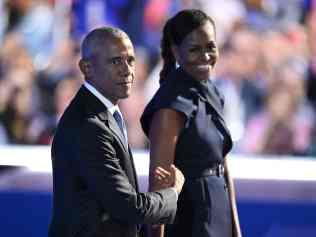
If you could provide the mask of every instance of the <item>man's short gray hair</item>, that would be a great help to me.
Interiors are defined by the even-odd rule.
[[[95,29],[88,33],[86,37],[84,39],[81,45],[81,53],[82,59],[89,59],[95,55],[100,49],[100,46],[103,46],[106,40],[113,39],[129,38],[127,34],[125,32],[118,28],[114,27],[101,27]]]

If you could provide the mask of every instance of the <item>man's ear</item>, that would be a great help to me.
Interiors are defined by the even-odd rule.
[[[92,70],[91,64],[88,60],[80,59],[79,63],[79,67],[81,71],[84,75],[87,78],[91,77],[92,72],[91,68]]]

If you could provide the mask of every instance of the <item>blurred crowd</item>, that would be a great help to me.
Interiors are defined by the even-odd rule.
[[[162,28],[166,20],[177,11],[184,8],[198,8],[204,10],[215,20],[217,27],[217,39],[220,52],[220,59],[216,67],[215,83],[225,96],[225,116],[235,143],[234,152],[250,154],[263,154],[294,155],[316,157],[316,0],[310,0],[135,0],[0,0],[0,144],[50,144],[59,118],[83,81],[77,65],[80,57],[80,45],[83,35],[93,28],[104,25],[112,25],[120,27],[129,34],[135,46],[137,63],[137,77],[131,97],[121,102],[120,106],[126,120],[131,147],[135,149],[145,149],[148,145],[140,126],[139,119],[144,107],[159,86],[159,72],[161,67],[159,48]]]

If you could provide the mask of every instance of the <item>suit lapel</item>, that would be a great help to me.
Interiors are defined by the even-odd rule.
[[[138,186],[136,172],[131,152],[125,138],[112,114],[105,108],[104,104],[89,91],[88,91],[83,85],[78,94],[79,97],[84,97],[81,99],[82,103],[81,105],[85,107],[86,114],[96,115],[111,131],[115,139],[118,140],[121,145],[123,153],[124,153],[124,157],[120,157],[122,163],[122,167],[125,171],[132,185],[138,190]]]
[[[128,145],[125,138],[122,133],[116,121],[112,115],[109,111],[99,113],[98,116],[101,120],[103,120],[105,124],[112,132],[114,136],[120,143],[123,148],[124,152],[124,158],[121,158],[121,164],[123,169],[124,169],[129,180],[137,192],[138,190],[138,185],[136,172],[135,167],[132,156],[132,154]]]
[[[137,176],[132,154],[124,136],[121,131],[116,121],[110,112],[108,110],[107,115],[108,121],[108,126],[120,142],[124,149],[126,156],[126,161],[123,162],[125,171],[131,183],[134,187],[137,192],[138,192],[138,187]]]
[[[110,129],[114,135],[120,142],[126,153],[128,150],[127,144],[126,140],[113,116],[108,110],[102,102],[96,97],[87,89],[83,86],[82,86],[79,92],[82,97],[84,97],[82,101],[83,101],[85,108],[86,112],[89,114],[94,114],[98,116],[100,120],[102,120]]]
[[[121,143],[127,153],[128,150],[128,145],[124,136],[116,121],[113,116],[109,111],[107,111],[108,125],[108,126],[111,130],[116,136]]]

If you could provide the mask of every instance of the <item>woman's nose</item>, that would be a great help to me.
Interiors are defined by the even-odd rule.
[[[203,60],[208,61],[211,59],[211,56],[209,52],[203,52],[202,55]]]

